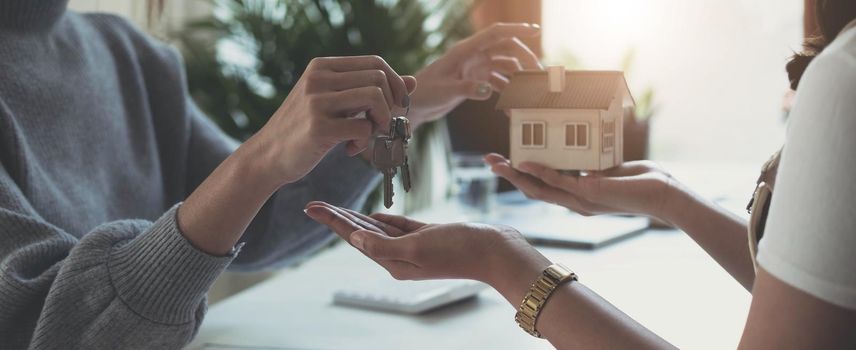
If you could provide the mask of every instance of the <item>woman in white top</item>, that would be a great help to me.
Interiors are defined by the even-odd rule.
[[[816,9],[821,37],[808,41],[808,52],[796,56],[788,66],[794,89],[799,86],[775,184],[764,236],[758,248],[756,271],[747,239],[747,223],[688,189],[651,162],[632,162],[605,172],[570,177],[536,164],[522,164],[517,171],[499,154],[486,157],[494,172],[509,180],[530,197],[562,205],[583,214],[626,213],[648,215],[670,223],[686,232],[754,296],[740,347],[746,349],[856,349],[856,184],[852,179],[856,164],[856,3],[851,0],[819,0]],[[307,214],[327,225],[399,279],[463,278],[482,280],[497,289],[515,307],[521,304],[534,281],[551,264],[513,229],[475,224],[429,225],[401,217],[378,214],[367,216],[318,202],[308,204]],[[671,348],[670,344],[638,323],[577,281],[558,284],[541,304],[533,328],[560,349],[621,348]]]

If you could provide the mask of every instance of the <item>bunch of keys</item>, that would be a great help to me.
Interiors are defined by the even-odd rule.
[[[372,162],[373,166],[382,172],[384,177],[383,182],[384,207],[389,208],[393,205],[393,178],[396,174],[399,167],[401,170],[401,177],[403,186],[405,191],[409,192],[411,184],[407,152],[407,147],[411,134],[409,121],[404,115],[391,119],[389,135],[385,135],[377,136],[374,141]]]

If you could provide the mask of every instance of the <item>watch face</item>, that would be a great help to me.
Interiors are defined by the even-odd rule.
[[[562,276],[562,272],[556,269],[552,266],[549,266],[545,271],[545,275],[549,277],[551,279],[555,281],[561,280]]]
[[[566,276],[571,274],[571,270],[570,272],[566,267],[558,264],[554,264],[549,266],[545,272],[549,273],[551,276],[562,277]]]
[[[570,277],[573,273],[567,268],[560,264],[554,264],[545,269],[545,274],[556,281],[562,281]]]

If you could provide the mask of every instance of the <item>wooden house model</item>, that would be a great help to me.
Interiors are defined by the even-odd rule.
[[[623,120],[625,108],[634,107],[634,102],[622,71],[567,71],[562,67],[550,67],[545,71],[520,71],[513,76],[499,98],[496,108],[509,111],[510,121],[510,159],[514,167],[525,161],[535,162],[559,170],[602,170],[623,164]]]

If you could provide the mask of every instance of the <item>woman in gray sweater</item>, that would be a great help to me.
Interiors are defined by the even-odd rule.
[[[518,69],[539,67],[535,56],[514,37],[537,35],[537,25],[498,25],[458,44],[450,52],[415,75],[422,88],[413,94],[416,78],[398,75],[381,58],[372,56],[315,59],[269,123],[242,146],[228,139],[203,116],[188,96],[179,55],[172,49],[145,36],[120,18],[103,14],[79,14],[66,10],[67,0],[0,0],[0,349],[107,348],[178,348],[193,338],[205,311],[205,295],[212,282],[227,267],[250,270],[285,264],[325,244],[333,235],[302,214],[305,203],[318,199],[349,207],[359,206],[378,175],[360,156],[374,130],[387,128],[391,116],[409,105],[414,126],[441,116],[467,98],[484,99],[507,82],[504,77]]]

